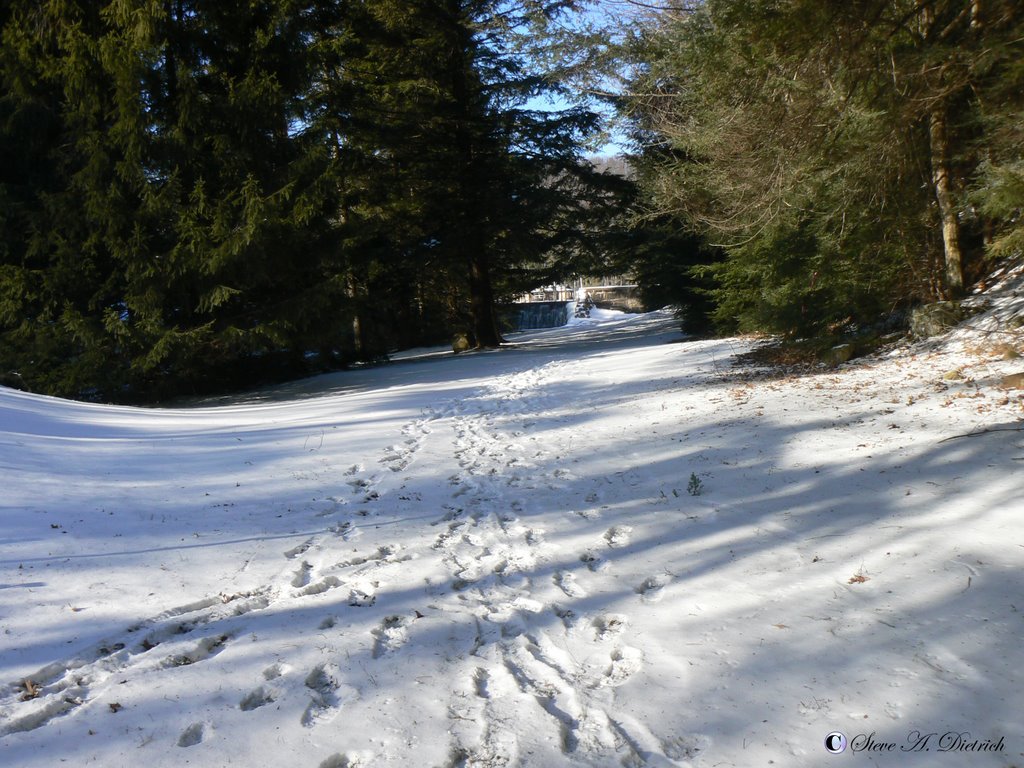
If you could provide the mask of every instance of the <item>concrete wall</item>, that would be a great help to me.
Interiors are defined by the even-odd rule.
[[[569,319],[573,302],[558,301],[518,303],[499,308],[499,315],[506,329],[516,331],[560,327],[565,325]]]

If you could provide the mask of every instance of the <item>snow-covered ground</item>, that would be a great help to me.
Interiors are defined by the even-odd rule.
[[[732,366],[754,342],[734,339],[683,343],[668,313],[634,316],[604,316],[518,337],[510,349],[465,355],[413,354],[389,366],[317,378],[238,399],[180,409],[136,409],[72,403],[0,389],[0,763],[6,766],[309,766],[813,766],[830,764],[1019,766],[1023,763],[1024,443],[1021,391],[997,389],[1001,375],[1022,369],[996,342],[1022,340],[973,321],[975,329],[834,369],[788,374]],[[829,732],[842,731],[858,750],[832,758],[823,745]],[[997,311],[1020,314],[1020,286],[995,294]]]

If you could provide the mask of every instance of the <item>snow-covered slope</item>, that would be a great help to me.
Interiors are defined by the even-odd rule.
[[[983,332],[829,370],[786,376],[731,367],[748,340],[681,342],[668,314],[591,321],[517,337],[512,349],[459,356],[423,354],[383,368],[322,377],[227,403],[172,410],[144,410],[69,403],[0,389],[0,753],[4,765],[50,767],[65,761],[106,766],[685,766],[824,765],[830,731],[897,747],[856,753],[863,765],[1020,765],[1024,610],[1021,396],[992,386],[1017,363],[1000,359]],[[941,755],[939,738],[948,732],[970,733],[971,753]],[[934,734],[917,752],[900,753],[913,733]]]

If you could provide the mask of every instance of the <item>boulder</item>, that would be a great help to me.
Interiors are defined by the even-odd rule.
[[[1007,375],[1003,377],[1000,385],[1002,389],[1024,389],[1024,372]]]
[[[453,337],[452,344],[453,352],[457,354],[474,348],[474,346],[471,342],[469,334],[465,333],[458,333]]]
[[[916,339],[923,339],[942,334],[952,329],[964,319],[965,315],[960,303],[956,301],[944,301],[922,306],[911,311],[910,318],[910,332]]]
[[[828,357],[828,361],[834,365],[838,365],[850,361],[855,355],[855,348],[853,344],[846,343],[834,346],[829,350]]]
[[[23,391],[28,391],[28,389],[19,373],[11,371],[6,373],[0,373],[0,386],[4,386]]]

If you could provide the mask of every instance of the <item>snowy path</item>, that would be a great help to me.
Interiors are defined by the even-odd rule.
[[[0,748],[8,765],[49,766],[66,759],[105,765],[438,766],[442,767],[824,765],[823,737],[832,729],[904,743],[912,730],[971,732],[974,739],[1006,739],[1003,751],[971,753],[971,765],[1014,766],[1024,750],[1019,683],[1021,615],[1020,432],[939,443],[946,436],[1019,420],[1020,400],[942,378],[947,359],[921,354],[792,379],[751,379],[730,371],[730,359],[745,343],[730,340],[677,344],[670,317],[658,315],[528,335],[503,352],[422,360],[292,385],[253,401],[209,408],[146,411],[72,404],[1,391],[0,461],[6,490],[0,551]],[[866,765],[958,764],[955,754],[862,754]]]

